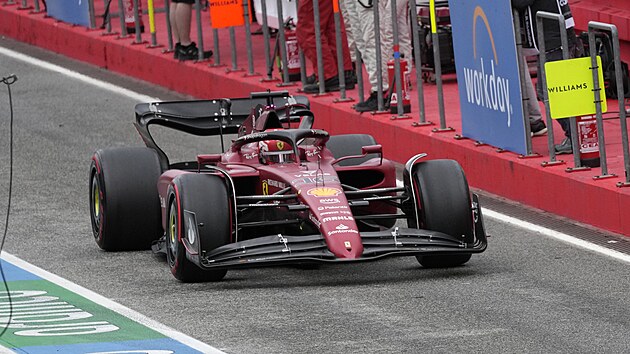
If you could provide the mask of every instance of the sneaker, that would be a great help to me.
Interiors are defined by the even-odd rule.
[[[317,79],[315,75],[316,74],[311,74],[313,75],[307,76],[305,81],[307,85],[311,85],[317,83]]]
[[[542,120],[537,120],[530,123],[531,131],[531,136],[541,136],[546,134],[547,132],[547,128],[545,124]]]
[[[378,109],[378,96],[377,92],[371,92],[371,93],[368,99],[362,103],[359,103],[354,106],[354,109],[358,112],[368,112],[377,111]],[[387,98],[385,94],[384,97],[384,106],[387,106]],[[385,110],[388,107],[384,107]]]
[[[199,59],[199,50],[197,47],[195,42],[191,42],[188,46],[184,46],[180,44],[179,50],[177,50],[177,57],[180,61],[191,60],[195,60]],[[208,51],[204,51],[203,58],[208,60],[214,53],[210,50]]]
[[[356,70],[348,70],[344,71],[346,87],[347,89],[349,85],[352,85],[352,88],[354,88],[354,85],[357,84],[357,77],[355,71]]]
[[[566,137],[561,143],[554,146],[556,154],[570,154],[573,152],[572,149],[572,143],[570,138]]]

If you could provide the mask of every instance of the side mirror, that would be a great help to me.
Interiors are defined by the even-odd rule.
[[[382,145],[378,144],[374,145],[362,146],[362,153],[364,156],[368,154],[372,154],[374,153],[378,154],[382,154]]]
[[[221,154],[200,154],[202,155],[197,155],[197,161],[199,166],[206,164],[215,164],[221,161]]]

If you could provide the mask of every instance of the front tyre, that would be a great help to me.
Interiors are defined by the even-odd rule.
[[[92,158],[89,179],[89,196],[91,223],[94,237],[96,242],[101,249],[108,251],[124,251],[149,249],[153,241],[159,238],[161,234],[160,215],[160,207],[157,189],[157,182],[161,173],[161,169],[157,153],[152,149],[144,147],[126,148],[97,149]]]
[[[418,203],[418,209],[420,225],[415,225],[415,217],[408,218],[409,227],[418,226],[425,229],[437,231],[456,237],[460,240],[469,243],[474,243],[473,222],[469,187],[464,172],[459,164],[453,160],[430,160],[421,162],[414,166],[412,173],[412,183]],[[421,265],[428,268],[439,268],[459,266],[470,260],[472,254],[460,254],[456,255],[415,256]]]
[[[191,174],[182,174],[174,180],[169,193],[169,203],[167,227],[166,233],[167,261],[173,275],[177,279],[183,282],[194,282],[221,281],[225,276],[228,270],[222,269],[205,270],[190,260],[187,255],[187,247],[198,256],[199,250],[210,251],[231,242],[231,215],[227,187],[221,177],[213,175]]]

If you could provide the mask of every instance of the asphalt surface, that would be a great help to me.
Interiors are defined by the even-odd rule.
[[[486,218],[487,232],[492,235],[488,250],[460,268],[437,270],[423,269],[414,258],[399,258],[370,263],[324,266],[310,270],[285,267],[230,271],[222,283],[181,284],[172,277],[164,259],[149,252],[106,253],[100,250],[93,240],[88,213],[88,170],[92,152],[101,147],[143,145],[132,124],[135,100],[0,54],[0,76],[16,73],[20,79],[11,87],[14,104],[14,137],[13,196],[9,231],[3,250],[229,353],[477,353],[623,353],[630,349],[630,292],[629,264],[567,244],[537,233]],[[165,101],[184,97],[4,39],[0,39],[0,46],[11,48]],[[4,229],[9,171],[9,110],[6,86],[0,85],[0,226]],[[562,220],[483,196],[481,204],[580,234],[602,236],[619,244],[627,241]],[[162,138],[176,156],[191,156],[217,147],[217,139],[195,139],[164,133]]]

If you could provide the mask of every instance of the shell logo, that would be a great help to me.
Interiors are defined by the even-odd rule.
[[[321,197],[331,197],[336,196],[342,193],[339,189],[335,188],[325,187],[321,187],[317,188],[314,188],[307,191],[307,194],[312,196]]]

